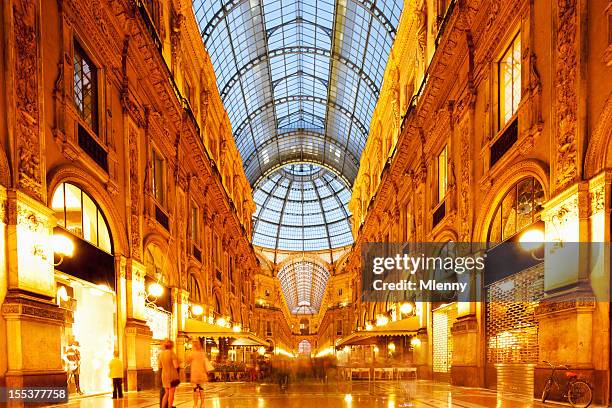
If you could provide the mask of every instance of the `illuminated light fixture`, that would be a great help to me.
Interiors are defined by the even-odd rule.
[[[69,297],[65,286],[59,286],[58,290],[57,291],[57,296],[60,300],[64,302],[68,301]]]
[[[421,340],[419,338],[415,337],[413,337],[410,342],[413,347],[419,347],[421,344]]]
[[[57,254],[61,256],[72,257],[74,253],[74,249],[75,249],[73,241],[68,238],[67,236],[63,235],[55,235],[55,233],[52,237],[52,246],[55,254]]]
[[[388,344],[388,349],[391,353],[392,352],[396,350],[396,347],[394,343],[392,342]]]
[[[160,297],[163,293],[164,291],[164,287],[160,284],[157,282],[152,282],[148,287],[148,295],[149,295],[156,298]]]
[[[349,346],[345,346],[343,349],[343,352],[348,353],[350,351],[350,347]]]
[[[56,263],[50,263],[54,266],[59,266],[63,261],[65,257],[72,257],[75,249],[73,241],[68,237],[64,235],[55,235],[55,234],[50,237],[50,241],[49,243],[55,255],[59,257],[59,261]],[[34,256],[40,256],[44,261],[48,261],[46,253],[45,246],[40,244],[33,244],[33,252]]]
[[[389,319],[387,316],[383,315],[378,315],[376,319],[376,326],[384,326],[389,323]]]
[[[233,326],[232,330],[237,333],[241,331],[241,325],[237,324]]]
[[[535,251],[542,246],[545,238],[544,233],[541,229],[537,228],[531,228],[522,233],[519,239],[519,243],[523,250],[530,252],[531,256],[537,261],[544,261],[544,258],[536,257]]]
[[[200,316],[203,314],[203,310],[204,311],[202,306],[197,304],[191,306],[191,311],[194,316]]]
[[[353,399],[352,395],[350,394],[346,394],[344,398],[344,401],[348,403],[351,403]]]
[[[266,350],[265,351],[265,347],[261,346],[260,346],[257,351],[258,351],[258,354],[263,356],[264,355]]]
[[[378,346],[374,346],[373,348],[373,352],[376,353],[380,352],[379,351],[379,350]]]
[[[529,251],[533,251],[539,248],[543,243],[545,239],[543,231],[539,228],[531,228],[522,233],[519,239],[519,243],[523,249]]]
[[[226,326],[227,321],[226,320],[224,317],[219,317],[216,322],[217,325],[222,327]]]
[[[368,322],[365,327],[366,331],[371,331],[373,329],[373,325],[372,324]]]
[[[414,308],[413,304],[409,302],[404,302],[400,307],[400,312],[405,315],[413,314]]]

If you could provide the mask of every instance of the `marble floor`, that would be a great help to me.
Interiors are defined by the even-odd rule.
[[[336,382],[325,384],[311,382],[290,384],[286,392],[280,392],[277,384],[234,383],[207,383],[205,408],[234,408],[251,407],[255,408],[274,407],[290,408],[305,407],[319,408],[336,407],[356,408],[445,407],[478,408],[484,407],[511,408],[561,406],[557,404],[543,404],[520,395],[499,395],[493,391],[453,386],[429,381],[412,381]],[[86,408],[151,408],[159,406],[159,393],[152,391],[126,393],[122,400],[111,400],[110,394],[77,399],[54,407],[71,408],[81,407]],[[174,404],[178,408],[191,408],[193,404],[191,390],[188,384],[182,384],[178,389]]]

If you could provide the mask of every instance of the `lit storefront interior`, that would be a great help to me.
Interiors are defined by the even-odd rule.
[[[55,268],[55,278],[57,290],[56,301],[60,308],[65,309],[70,316],[62,330],[62,359],[68,374],[68,383],[70,392],[80,394],[96,394],[107,391],[112,384],[108,376],[108,364],[118,346],[117,335],[117,303],[115,291],[115,273],[110,232],[102,211],[91,197],[78,186],[66,182],[59,185],[54,192],[51,205],[58,223],[53,232],[55,237],[60,237],[72,247],[72,256],[56,257]]]

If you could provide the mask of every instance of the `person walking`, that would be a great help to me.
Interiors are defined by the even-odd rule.
[[[119,398],[119,399],[123,398],[122,386],[123,376],[123,363],[119,356],[119,352],[115,350],[114,355],[109,364],[109,369],[110,373],[109,375],[112,380],[113,384],[113,394],[112,398],[115,399]]]
[[[194,408],[200,407],[204,407],[204,390],[203,386],[208,380],[208,374],[211,364],[208,360],[206,355],[202,348],[202,345],[199,339],[192,340],[192,350],[190,354],[187,358],[187,362],[190,366],[190,379],[193,386],[193,392]]]
[[[162,385],[164,389],[164,393],[161,404],[161,408],[173,407],[172,406],[175,394],[176,388],[180,383],[178,372],[179,364],[177,354],[173,351],[174,343],[170,340],[166,340],[163,345],[164,350],[160,354],[158,358],[158,365],[161,370]]]

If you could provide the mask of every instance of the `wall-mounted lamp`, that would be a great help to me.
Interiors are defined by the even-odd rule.
[[[519,243],[522,249],[529,252],[534,259],[538,261],[542,261],[545,259],[538,257],[535,253],[543,244],[545,238],[544,236],[544,232],[539,228],[530,228],[521,234],[519,238]]]
[[[239,324],[237,324],[233,326],[232,330],[237,333],[241,331],[241,325]]]
[[[421,344],[421,340],[419,338],[415,337],[413,337],[410,342],[410,344],[414,347],[419,347]]]
[[[204,311],[202,306],[200,305],[195,304],[190,307],[191,313],[194,316],[200,316],[202,315]]]
[[[155,303],[158,298],[163,295],[165,288],[158,282],[153,282],[148,285],[147,290],[140,293],[140,296],[143,296],[145,301],[145,305],[157,309],[161,309]]]
[[[405,302],[401,304],[400,309],[400,313],[404,315],[412,315],[415,309],[413,303],[409,302]]]
[[[53,234],[50,240],[50,244],[53,250],[54,254],[59,257],[59,261],[56,263],[52,263],[53,267],[59,266],[63,261],[65,257],[72,257],[74,253],[75,247],[73,241],[65,235],[59,235]],[[34,256],[40,256],[43,260],[47,261],[46,251],[43,245],[39,244],[35,244],[33,247],[33,252]]]

